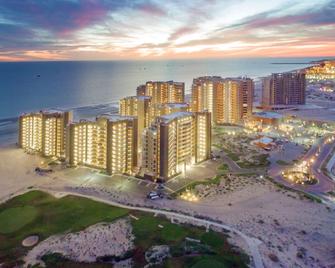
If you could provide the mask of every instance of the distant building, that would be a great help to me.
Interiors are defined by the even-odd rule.
[[[193,80],[192,89],[192,112],[208,111],[212,113],[212,121],[217,124],[228,123],[232,123],[237,124],[252,114],[254,89],[254,84],[252,79],[248,78],[223,78],[216,76],[211,76],[207,77],[200,77]]]
[[[275,73],[270,76],[263,78],[262,85],[262,107],[269,107],[279,105],[298,105],[305,104],[305,92],[306,88],[305,75],[303,72],[290,72],[286,73]]]
[[[136,95],[139,96],[145,96],[146,92],[146,85],[141,85],[137,87],[136,91]]]
[[[133,174],[137,166],[137,117],[113,115],[103,115],[98,117],[95,121],[82,120],[76,123],[72,123],[68,126],[67,135],[68,142],[67,151],[67,160],[70,165],[85,165],[104,170],[109,174]]]
[[[67,125],[72,119],[72,112],[54,111],[56,110],[49,110],[47,111],[42,111],[34,113],[30,113],[24,114],[19,117],[19,139],[18,143],[21,148],[30,151],[39,152],[48,157],[56,157],[60,158],[65,156],[65,130]]]
[[[142,167],[145,173],[155,179],[160,179],[165,181],[184,171],[185,168],[191,165],[205,160],[210,158],[211,146],[211,117],[210,113],[206,112],[190,113],[192,112],[178,112],[158,117],[155,123],[146,130],[143,136],[143,154]]]
[[[283,119],[284,118],[283,115],[279,114],[280,113],[265,111],[267,112],[262,111],[264,112],[257,112],[252,115],[249,119],[248,121],[250,122],[254,122],[256,124],[261,126],[266,125],[273,125],[275,126],[279,124]]]
[[[307,68],[306,69],[306,79],[311,80],[317,80],[315,81],[322,80],[330,80],[335,79],[335,61],[333,60],[329,60],[331,61],[324,61],[319,64],[318,65]]]
[[[182,82],[166,81],[168,82],[158,81],[148,81],[145,86],[145,89],[141,86],[137,88],[137,95],[139,96],[143,96],[143,91],[145,96],[149,96],[152,97],[152,102],[153,104],[160,103],[182,103],[186,100],[184,100],[185,90],[185,84]]]

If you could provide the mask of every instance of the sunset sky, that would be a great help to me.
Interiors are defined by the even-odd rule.
[[[0,0],[0,61],[43,60],[97,60],[120,59],[159,59],[221,57],[252,57],[267,56],[278,57],[301,56],[335,56],[335,0],[228,0],[178,0],[172,1],[154,0],[150,1],[110,0]]]

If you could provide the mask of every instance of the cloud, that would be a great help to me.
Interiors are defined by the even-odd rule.
[[[12,0],[10,1],[1,1],[3,2],[0,7],[0,11],[3,17],[13,21],[13,22],[18,21],[22,24],[32,27],[41,28],[56,34],[67,34],[102,20],[106,15],[108,11],[108,8],[118,7],[118,1],[113,2],[108,6],[102,1],[87,0],[79,1],[72,1],[62,0],[48,1],[26,0]]]
[[[59,59],[115,59],[124,58],[128,59],[140,57],[149,58],[159,58],[219,56],[269,55],[272,51],[274,55],[290,55],[309,52],[313,55],[324,54],[326,50],[335,51],[334,41],[335,19],[335,0],[304,1],[296,0],[278,0],[274,1],[262,0],[217,1],[195,0],[87,0],[0,0],[0,60]]]

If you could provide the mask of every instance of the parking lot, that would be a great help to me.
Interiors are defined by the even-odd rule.
[[[131,176],[121,175],[114,175],[110,176],[102,173],[98,170],[86,167],[67,168],[63,168],[60,166],[53,166],[54,172],[47,176],[52,177],[52,183],[54,186],[79,188],[96,189],[106,192],[117,193],[122,193],[123,195],[141,198],[145,198],[150,191],[157,191],[159,186],[157,183]],[[166,194],[170,194],[184,187],[192,182],[212,178],[217,174],[216,170],[219,163],[210,160],[189,168],[185,174],[182,174],[172,179],[165,183],[164,188]]]

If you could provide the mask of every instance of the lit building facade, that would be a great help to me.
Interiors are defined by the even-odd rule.
[[[153,104],[160,103],[184,103],[185,88],[185,84],[181,82],[167,81],[168,82],[158,81],[150,81],[146,83],[145,88],[145,96],[149,96],[152,97],[152,102]],[[142,87],[137,89],[137,95],[143,95],[143,89]]]
[[[262,83],[262,106],[266,108],[277,105],[298,105],[305,104],[305,98],[306,83],[305,74],[302,72],[290,72],[286,73],[275,73],[270,76],[263,78]]]
[[[66,125],[72,120],[72,112],[53,111],[49,111],[43,111],[36,113],[22,114],[19,119],[19,146],[24,149],[30,151],[38,152],[47,157],[52,157],[63,158],[65,155],[65,135]]]
[[[317,65],[307,68],[306,69],[306,79],[314,81],[323,80],[328,80],[335,79],[335,61],[325,61]]]
[[[67,134],[68,143],[67,150],[67,160],[69,164],[74,166],[79,165],[84,165],[104,170],[109,174],[133,174],[137,166],[137,117],[113,115],[103,115],[98,117],[95,121],[82,120],[78,122],[69,124]]]
[[[136,116],[138,120],[138,140],[139,144],[138,148],[140,152],[141,144],[141,138],[144,128],[148,127],[151,121],[150,116],[151,101],[151,97],[147,96],[129,96],[131,97],[126,97],[120,100],[119,107],[119,111],[120,115],[125,116]]]
[[[232,123],[237,124],[252,114],[254,89],[254,83],[252,79],[248,78],[223,78],[216,76],[209,77],[200,77],[193,80],[192,89],[192,112],[208,111],[212,113],[212,121],[217,124],[228,123]]]
[[[150,127],[146,129],[143,135],[143,155],[142,166],[144,173],[153,178],[165,181],[184,171],[188,166],[205,160],[210,158],[211,146],[211,116],[209,112],[201,112],[197,113],[185,112],[177,112],[171,114],[158,117],[155,122]]]

